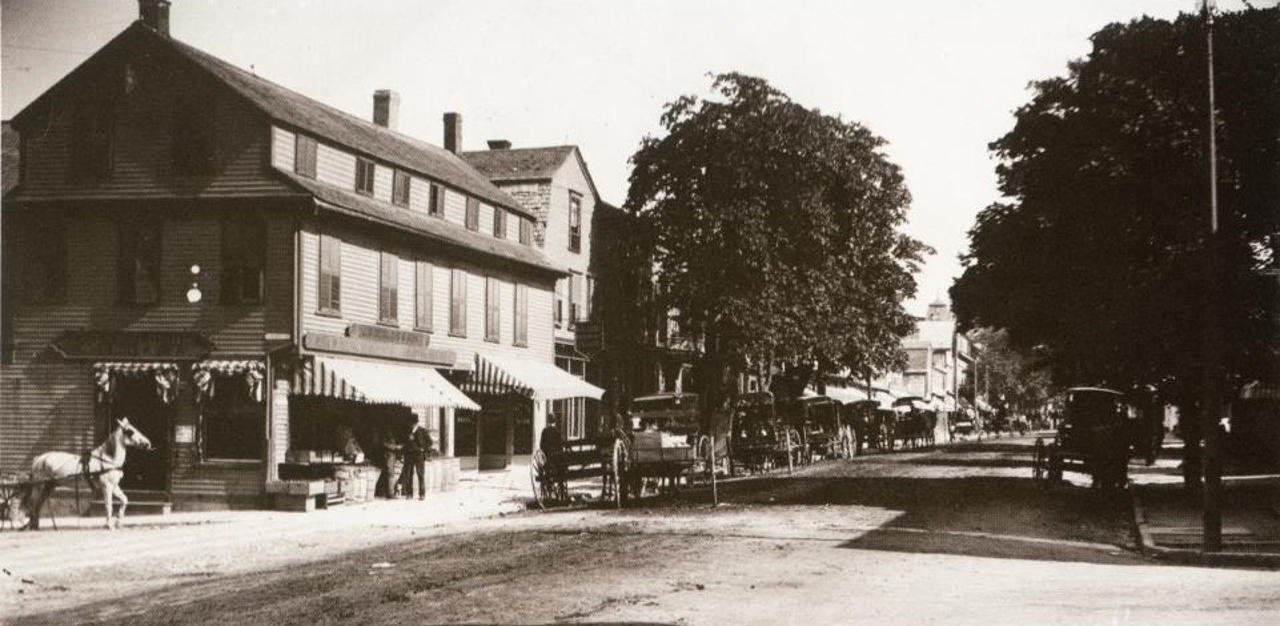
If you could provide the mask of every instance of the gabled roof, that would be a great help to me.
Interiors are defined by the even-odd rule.
[[[530,212],[457,156],[441,148],[377,125],[317,101],[260,77],[180,41],[161,35],[137,20],[75,71],[82,69],[104,52],[128,41],[138,41],[167,48],[206,72],[272,120],[315,136],[319,140],[336,144],[385,162],[436,180],[489,203],[529,216]],[[56,86],[36,100],[44,99]]]
[[[572,153],[576,150],[576,146],[554,146],[548,147],[470,151],[462,152],[459,156],[491,181],[543,180],[550,179]]]
[[[521,265],[566,276],[568,271],[555,265],[543,254],[533,247],[468,230],[462,225],[395,206],[348,191],[281,171],[282,176],[300,189],[314,196],[321,208],[394,227],[446,244],[507,260]]]

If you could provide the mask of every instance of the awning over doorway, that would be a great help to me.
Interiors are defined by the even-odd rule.
[[[468,382],[461,387],[470,393],[499,394],[513,391],[537,401],[583,397],[599,400],[605,391],[557,367],[552,363],[514,357],[487,355],[477,355],[477,368]]]
[[[434,368],[404,364],[384,363],[329,357],[316,357],[311,367],[302,369],[295,385],[295,393],[302,395],[317,395],[380,403],[401,404],[416,408],[447,408],[479,410],[479,406],[446,380]]]

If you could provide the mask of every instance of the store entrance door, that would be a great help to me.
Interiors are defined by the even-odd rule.
[[[512,403],[506,398],[500,398],[487,403],[478,414],[477,425],[479,443],[478,466],[479,470],[497,470],[504,469],[510,464],[513,451],[513,422]]]
[[[129,449],[120,484],[127,493],[144,492],[167,492],[169,487],[170,429],[170,407],[161,400],[157,392],[155,380],[150,376],[118,376],[116,380],[116,393],[108,415],[109,420],[100,431],[103,435],[115,426],[116,420],[128,418],[129,422],[151,442],[153,450]]]

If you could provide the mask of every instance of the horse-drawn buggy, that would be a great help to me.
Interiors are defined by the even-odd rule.
[[[1128,461],[1133,456],[1143,456],[1152,461],[1163,437],[1163,432],[1151,426],[1150,422],[1161,418],[1158,411],[1150,410],[1141,401],[1126,398],[1124,394],[1110,389],[1079,387],[1066,390],[1063,403],[1062,418],[1053,441],[1046,443],[1042,437],[1035,440],[1033,456],[1033,476],[1038,479],[1044,478],[1059,482],[1067,470],[1082,471],[1090,475],[1092,486],[1106,488],[1123,488],[1127,482]]]
[[[893,410],[896,416],[894,432],[894,438],[902,441],[902,447],[911,449],[934,446],[935,440],[935,430],[937,422],[937,415],[932,406],[922,398],[913,396],[896,399],[893,404]],[[891,442],[890,449],[894,447]]]
[[[784,410],[791,429],[798,434],[800,451],[799,457],[802,463],[808,463],[816,459],[845,459],[853,457],[855,434],[851,426],[846,426],[842,418],[840,405],[827,396],[804,396],[787,403]]]
[[[764,391],[743,394],[735,398],[732,403],[731,435],[729,445],[732,468],[742,467],[751,472],[767,471],[781,466],[792,467],[800,455],[799,434],[777,416],[773,393]]]
[[[697,394],[664,393],[633,399],[630,421],[601,436],[560,442],[554,426],[544,429],[530,465],[531,481],[537,503],[544,508],[548,503],[572,501],[569,482],[600,478],[602,486],[601,499],[621,508],[629,498],[642,496],[648,487],[673,487],[703,479],[714,482],[717,463],[728,458],[726,436],[714,428],[704,430],[700,425]]]
[[[841,410],[843,421],[854,430],[855,455],[864,447],[868,449],[892,450],[894,440],[893,435],[896,425],[896,417],[893,411],[883,406],[879,400],[870,399],[852,402],[844,405]]]

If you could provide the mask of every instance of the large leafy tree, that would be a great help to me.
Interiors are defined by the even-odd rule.
[[[704,391],[721,392],[725,375],[750,361],[802,365],[861,372],[886,368],[896,361],[900,338],[914,327],[901,302],[915,293],[914,273],[927,247],[899,232],[910,200],[900,169],[879,151],[885,142],[861,125],[802,106],[760,78],[731,73],[714,77],[711,99],[684,96],[669,104],[661,119],[666,136],[646,138],[634,157],[627,205],[647,224],[654,238],[656,276],[662,305],[678,311],[681,324],[705,337]]]
[[[1014,347],[1035,347],[1046,356],[1058,383],[1159,386],[1174,401],[1188,408],[1204,375],[1204,301],[1212,286],[1220,290],[1226,366],[1236,381],[1261,376],[1266,363],[1274,363],[1276,346],[1270,330],[1278,300],[1275,278],[1264,275],[1280,261],[1280,35],[1280,9],[1251,10],[1219,16],[1215,32],[1221,228],[1219,274],[1210,276],[1209,191],[1206,32],[1202,18],[1187,14],[1172,22],[1148,18],[1107,26],[1092,36],[1092,54],[1069,65],[1068,76],[1035,82],[1033,99],[1017,111],[1014,129],[990,145],[1001,161],[997,173],[1006,200],[983,209],[972,229],[964,273],[950,291],[961,324],[1006,329]]]
[[[964,384],[960,392],[961,397],[967,398],[985,394],[995,406],[1021,413],[1025,413],[1039,409],[1048,401],[1053,392],[1052,382],[1047,370],[1031,350],[1017,348],[1009,343],[1007,331],[986,328],[972,330],[968,335],[973,344],[977,360],[973,374]]]

